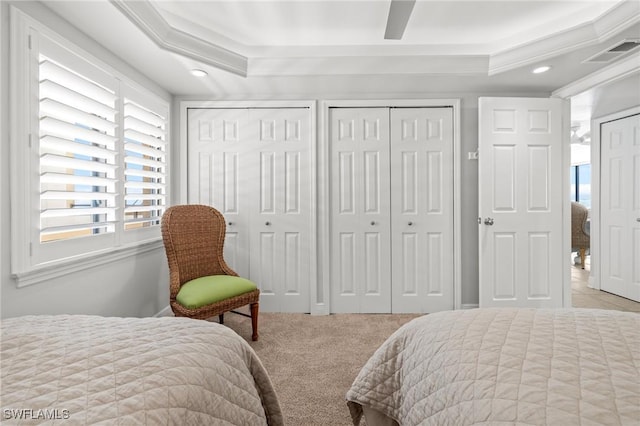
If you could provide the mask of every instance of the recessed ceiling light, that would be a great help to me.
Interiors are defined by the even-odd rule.
[[[532,73],[537,74],[543,73],[549,71],[551,68],[551,66],[541,66],[534,69],[533,69]]]
[[[200,69],[192,69],[191,71],[192,75],[199,77],[204,77],[208,75],[209,74],[205,71]]]

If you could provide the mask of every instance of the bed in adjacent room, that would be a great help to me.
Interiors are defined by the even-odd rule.
[[[380,347],[362,369],[346,396],[355,426],[365,414],[368,426],[385,425],[451,424],[462,425],[485,423],[553,425],[588,424],[628,425],[640,423],[640,314],[590,309],[502,309],[456,310],[432,314],[415,319],[398,330]]]
[[[233,331],[216,323],[184,318],[109,318],[94,316],[61,315],[57,316],[29,316],[5,319],[1,323],[1,402],[3,420],[18,419],[36,420],[61,419],[77,424],[221,424],[282,425],[283,421],[277,397],[267,372],[251,347]]]

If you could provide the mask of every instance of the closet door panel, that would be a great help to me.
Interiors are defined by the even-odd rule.
[[[390,312],[391,303],[390,236],[389,214],[390,208],[390,185],[388,169],[389,159],[389,117],[388,108],[331,108],[330,113],[331,199],[331,268],[331,312]]]
[[[301,232],[286,232],[284,235],[284,291],[285,295],[299,295],[305,293],[303,286],[308,280],[303,279],[303,275],[306,271],[307,275],[309,270],[305,271],[301,270],[301,267],[305,266],[300,258],[301,254]]]
[[[275,232],[263,231],[259,233],[259,242],[252,241],[253,247],[253,256],[251,266],[251,278],[258,284],[261,291],[261,299],[267,299],[267,304],[273,304],[279,292],[277,264],[277,238]],[[254,247],[257,242],[258,246]]]
[[[368,297],[378,297],[381,295],[382,287],[381,279],[383,262],[386,262],[382,258],[383,252],[383,248],[381,245],[381,235],[377,232],[367,232],[364,236],[364,243],[365,271],[366,275],[364,278],[364,294]]]
[[[249,273],[249,203],[251,188],[241,183],[247,179],[246,156],[248,148],[248,109],[207,109],[190,108],[188,112],[188,131],[187,135],[188,169],[187,199],[189,204],[202,204],[212,206],[221,212],[227,221],[227,230],[224,251],[225,260],[239,275],[247,277]]]
[[[453,117],[451,108],[392,108],[390,113],[391,121],[391,151],[390,156],[391,178],[391,227],[392,241],[391,245],[393,277],[392,312],[432,312],[453,309]]]
[[[277,109],[251,109],[249,113],[251,150],[248,156],[248,184],[256,185],[256,192],[247,200],[251,205],[251,266],[250,277],[261,287],[261,309],[265,311],[288,312],[309,312],[311,204],[311,135],[309,110],[304,108],[281,108]]]
[[[336,293],[343,297],[351,297],[356,296],[356,280],[357,276],[356,247],[356,236],[354,232],[341,232],[337,237],[337,248],[334,244],[332,248],[338,250],[337,256],[341,261],[336,265],[333,293]]]

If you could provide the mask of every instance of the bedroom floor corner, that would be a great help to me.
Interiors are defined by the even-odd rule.
[[[580,265],[571,265],[571,272],[572,294],[572,304],[574,308],[587,308],[604,309],[626,311],[640,313],[640,303],[603,291],[593,289],[588,287],[588,282],[590,271],[590,264],[588,256],[585,263],[585,269],[581,269]]]

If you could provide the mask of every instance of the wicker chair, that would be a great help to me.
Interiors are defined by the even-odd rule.
[[[260,292],[254,283],[238,276],[224,261],[223,250],[226,228],[225,220],[221,213],[212,207],[201,205],[180,205],[168,208],[162,218],[162,235],[170,272],[170,305],[175,315],[199,319],[207,319],[217,315],[223,324],[225,313],[246,305],[250,305],[252,324],[252,340],[258,340],[258,317]],[[241,315],[250,316],[239,312],[233,312]]]
[[[577,251],[580,256],[582,269],[585,269],[585,264],[586,250],[588,250],[590,246],[590,235],[586,230],[586,226],[588,215],[588,209],[583,205],[576,202],[572,202],[571,219],[572,251]]]

